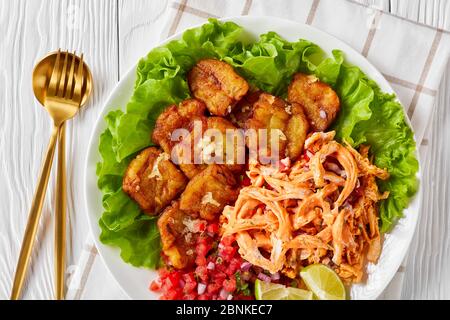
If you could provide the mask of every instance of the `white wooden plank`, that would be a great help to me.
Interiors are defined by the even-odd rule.
[[[450,1],[446,0],[391,0],[391,12],[396,15],[415,21],[429,25],[447,30],[450,30]]]
[[[120,73],[122,75],[137,63],[141,57],[145,56],[148,52],[160,42],[160,35],[164,26],[166,17],[165,12],[170,1],[166,0],[156,1],[137,0],[131,1],[119,0],[119,15],[120,63]]]
[[[95,81],[94,94],[91,101],[67,127],[67,165],[68,189],[68,228],[68,265],[75,263],[88,231],[83,198],[82,176],[87,145],[93,126],[105,98],[117,80],[117,2],[108,0],[93,1],[73,0],[12,1],[0,0],[0,29],[2,33],[0,40],[0,148],[0,176],[2,180],[0,187],[0,231],[0,299],[8,299],[13,275],[41,161],[49,135],[50,119],[41,106],[35,101],[31,88],[31,75],[34,64],[43,55],[60,47],[84,53],[86,61],[91,67]],[[54,198],[53,185],[54,176],[50,183],[44,208],[36,249],[23,298],[36,299],[51,299],[53,294],[53,233],[52,210]]]
[[[361,3],[361,4],[376,8],[383,11],[389,12],[389,0],[355,0],[355,2]]]
[[[450,210],[450,202],[448,198],[450,181],[450,147],[448,143],[450,136],[450,118],[449,114],[450,104],[450,65],[448,65],[436,102],[436,110],[430,124],[428,139],[429,143],[428,150],[428,157],[424,161],[422,186],[424,193],[422,210],[416,233],[411,246],[407,265],[405,271],[404,286],[402,294],[402,299],[450,299],[450,276],[448,269],[450,262],[450,220],[448,214]],[[443,29],[450,30],[450,1],[442,0],[391,0],[391,12],[396,15]]]

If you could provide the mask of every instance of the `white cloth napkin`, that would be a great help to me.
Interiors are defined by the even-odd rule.
[[[421,158],[425,160],[428,143],[426,129],[434,107],[434,103],[438,88],[450,54],[450,32],[433,28],[393,16],[373,8],[366,7],[351,1],[339,0],[285,0],[279,1],[245,0],[179,0],[170,3],[166,11],[166,25],[161,36],[161,40],[185,29],[205,22],[207,18],[246,15],[274,16],[312,25],[344,41],[360,52],[381,71],[397,93],[399,99],[405,107],[412,123],[420,149]],[[91,238],[86,241],[86,248],[77,266],[73,268],[67,299],[123,299],[127,298],[110,274],[99,258]],[[401,299],[405,260],[393,280],[380,299]]]

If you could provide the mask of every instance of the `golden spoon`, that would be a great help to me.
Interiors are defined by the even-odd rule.
[[[56,140],[60,137],[57,186],[55,234],[56,238],[56,261],[55,265],[56,275],[56,298],[63,298],[64,279],[65,235],[65,187],[64,156],[65,150],[64,145],[65,121],[73,117],[87,100],[91,92],[92,86],[92,76],[87,66],[83,63],[83,59],[67,52],[64,55],[64,60],[61,68],[61,53],[59,49],[58,52],[49,54],[38,63],[33,72],[33,89],[36,97],[53,119],[53,125],[52,132],[31,207],[17,266],[11,296],[14,301],[20,297],[35,238],[47,187],[55,150]],[[69,57],[71,62],[68,69]]]

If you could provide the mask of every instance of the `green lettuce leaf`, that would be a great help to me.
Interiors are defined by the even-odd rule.
[[[159,234],[155,219],[142,215],[127,227],[118,231],[112,231],[104,224],[102,218],[99,222],[102,232],[100,236],[101,242],[105,244],[119,247],[121,250],[121,258],[126,262],[138,267],[157,268],[160,262],[160,255],[161,247]]]
[[[341,111],[334,125],[338,139],[347,141],[355,147],[363,143],[371,144],[371,152],[377,165],[389,170],[391,178],[384,182],[379,181],[380,190],[389,191],[391,196],[380,204],[381,228],[383,232],[388,231],[402,215],[404,209],[417,189],[416,173],[419,167],[415,155],[416,149],[412,132],[405,120],[402,108],[393,95],[387,95],[358,68],[347,64],[341,51],[335,49],[329,58],[316,44],[300,39],[295,42],[287,41],[274,32],[263,33],[257,42],[248,41],[241,27],[232,22],[223,23],[211,18],[208,23],[198,28],[187,30],[180,39],[154,49],[138,63],[134,92],[124,111],[119,110],[111,111],[105,118],[108,127],[100,137],[99,148],[102,160],[97,166],[98,186],[102,192],[104,212],[99,222],[102,232],[100,238],[103,243],[121,248],[121,258],[132,265],[153,268],[159,264],[160,240],[155,218],[144,215],[136,204],[121,189],[123,175],[129,163],[137,152],[153,144],[150,138],[156,119],[165,107],[177,103],[190,96],[186,75],[196,62],[204,58],[217,58],[228,62],[255,87],[285,97],[293,74],[299,72],[314,74],[336,90],[341,100]]]
[[[311,60],[322,53],[318,46],[306,40],[302,40],[292,43],[285,40],[273,31],[260,36],[259,42],[251,44],[237,46],[230,56],[224,58],[224,60],[234,66],[241,75],[254,86],[276,95],[285,95],[287,87],[294,73],[300,70],[306,71],[311,69]]]

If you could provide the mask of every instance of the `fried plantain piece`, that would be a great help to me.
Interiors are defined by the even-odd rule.
[[[222,142],[223,150],[221,162],[217,164],[224,164],[235,174],[241,173],[244,169],[244,164],[238,164],[237,154],[238,150],[237,142],[234,143],[234,153],[233,162],[229,163],[226,159],[228,142],[227,141],[226,132],[228,129],[232,130],[237,129],[231,122],[221,117],[209,117],[202,123],[202,135],[196,142],[192,131],[187,138],[190,142],[191,146],[191,163],[181,163],[180,168],[190,180],[205,169],[208,165],[209,161],[214,161],[209,156],[215,155],[216,147],[218,150],[217,142],[209,141],[209,137],[205,134],[208,129],[217,129],[222,135]],[[198,152],[198,159],[203,163],[194,163],[194,157]],[[245,150],[243,150],[244,155],[245,157]]]
[[[187,183],[187,179],[183,174],[169,159],[168,154],[162,152],[154,147],[150,147],[142,151],[129,165],[125,173],[123,180],[123,191],[136,201],[144,212],[149,215],[156,215],[162,210],[183,191]]]
[[[178,109],[181,116],[186,118],[191,121],[204,116],[205,114],[206,109],[206,105],[201,101],[196,99],[188,99],[183,101],[179,104],[179,105]]]
[[[232,132],[237,129],[231,122],[224,118],[220,117],[209,117],[207,120],[207,129],[216,129],[222,133],[223,152],[222,156],[223,158],[223,162],[230,171],[235,174],[238,174],[243,172],[245,168],[245,149],[241,151],[244,158],[242,162],[238,158],[239,146],[238,141],[233,139],[229,141],[227,138],[227,130],[232,130]],[[233,150],[233,157],[232,161],[227,161],[227,150]],[[230,145],[233,144],[233,146]]]
[[[229,114],[240,99],[247,93],[249,86],[245,79],[239,76],[230,65],[222,61],[211,59],[206,59],[198,62],[191,70],[188,75],[188,81],[190,89],[194,97],[204,102],[212,115],[225,116]]]
[[[223,134],[222,138],[224,150],[223,159],[223,165],[226,160],[227,141],[226,140],[226,129],[237,129],[230,121],[220,117],[207,117],[204,115],[206,108],[204,103],[196,99],[189,99],[180,103],[180,106],[170,106],[165,110],[161,114],[157,119],[155,127],[153,131],[152,138],[153,142],[160,145],[165,152],[176,157],[178,161],[174,161],[188,178],[191,179],[206,168],[208,164],[200,163],[202,154],[197,155],[197,161],[195,161],[195,153],[202,150],[199,146],[204,148],[204,142],[202,138],[207,129],[217,129]],[[240,173],[244,170],[244,165],[237,165],[237,144],[235,144],[235,155],[233,163],[226,164],[233,173]],[[179,141],[172,141],[172,133],[177,129],[186,129],[186,135]],[[194,126],[200,126],[197,137],[194,136]],[[189,155],[184,151],[190,150]]]
[[[245,128],[245,121],[249,118],[254,105],[258,100],[262,92],[260,91],[253,91],[255,92],[250,92],[245,95],[238,103],[229,116],[230,121],[236,126],[240,128]]]
[[[152,141],[160,146],[166,153],[170,154],[174,146],[178,142],[172,141],[171,136],[173,131],[179,128],[184,128],[188,126],[189,122],[186,118],[181,115],[176,105],[172,105],[165,109],[159,116],[156,121],[154,129],[152,135]]]
[[[328,85],[320,81],[316,76],[297,73],[294,77],[288,89],[288,101],[291,103],[298,103],[303,107],[306,115],[312,127],[313,131],[325,131],[335,119],[340,109],[340,101],[335,91]]]
[[[292,159],[297,159],[301,155],[307,135],[309,131],[310,126],[302,106],[296,103],[291,104],[292,115],[288,122],[285,132],[288,141],[287,148],[287,152],[288,156]]]
[[[160,216],[157,223],[159,229],[161,240],[163,253],[167,256],[171,265],[175,268],[180,269],[191,266],[195,260],[195,251],[196,241],[198,234],[191,232],[187,226],[191,224],[192,219],[187,213],[180,209],[180,201],[178,200],[173,202],[171,206],[167,207]]]
[[[203,120],[206,107],[204,103],[195,99],[189,99],[181,102],[178,107],[174,105],[167,107],[158,117],[152,135],[152,141],[161,146],[165,153],[171,154],[172,148],[179,142],[171,140],[172,133],[177,129],[189,129],[193,120]]]
[[[213,164],[197,175],[189,182],[180,198],[180,208],[185,211],[191,214],[199,214],[201,218],[211,221],[220,215],[224,207],[233,203],[237,198],[239,192],[237,183],[231,171],[225,166]]]
[[[303,146],[310,126],[302,107],[297,103],[290,104],[278,97],[262,92],[256,92],[248,95],[241,101],[236,109],[230,117],[238,125],[246,129],[267,129],[267,145],[270,151],[271,143],[271,130],[277,129],[281,132],[278,141],[279,156],[283,158],[287,156],[294,160],[300,156],[303,150]]]

